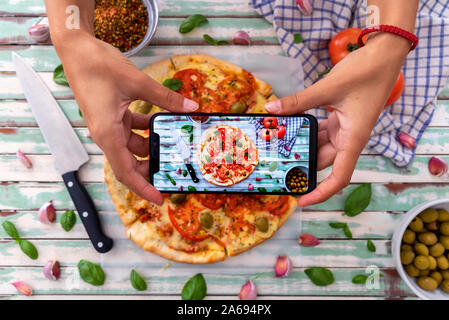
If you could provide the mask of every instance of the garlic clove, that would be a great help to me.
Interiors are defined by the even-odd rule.
[[[18,149],[16,152],[16,155],[17,157],[26,168],[31,168],[32,166],[32,164],[28,157]]]
[[[52,201],[51,201],[44,203],[40,208],[38,213],[38,217],[39,221],[45,224],[53,223],[56,219],[56,215],[54,205],[53,207]]]
[[[249,45],[250,43],[250,38],[247,32],[243,31],[244,30],[240,30],[234,33],[232,40],[235,45]]]
[[[298,8],[301,12],[301,13],[305,15],[309,15],[312,13],[313,9],[311,2],[313,0],[296,0],[296,3]]]
[[[238,296],[240,300],[255,300],[257,296],[257,290],[255,284],[250,280],[248,280],[242,287]]]
[[[448,165],[443,159],[435,157],[431,157],[428,164],[428,169],[429,171],[432,175],[441,176],[447,173],[448,169]]]
[[[26,296],[31,296],[32,294],[32,289],[25,283],[21,281],[18,281],[10,283],[19,291],[19,292]]]
[[[44,24],[38,24],[30,27],[29,26],[28,32],[31,38],[38,42],[43,42],[47,41],[50,35],[50,33],[49,26]]]
[[[275,266],[275,271],[276,277],[287,277],[290,273],[292,271],[293,265],[291,260],[288,256],[284,255],[280,256],[278,256]]]
[[[408,134],[404,132],[400,132],[397,138],[401,145],[408,149],[414,149],[416,145],[416,140]]]
[[[298,239],[298,243],[302,246],[315,246],[320,244],[321,242],[314,236],[310,234],[301,234]]]
[[[56,260],[49,260],[44,267],[43,272],[46,278],[47,278],[50,280],[57,280],[60,276],[60,265],[58,261]]]
[[[248,185],[248,190],[250,191],[254,190],[254,186],[251,184]]]

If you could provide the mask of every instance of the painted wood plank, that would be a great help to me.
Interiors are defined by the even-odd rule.
[[[37,126],[35,119],[26,101],[22,100],[0,100],[0,127],[32,127]],[[75,127],[86,126],[84,119],[79,114],[77,100],[56,100],[70,122]],[[438,100],[434,116],[429,126],[432,127],[449,127],[449,101],[443,100]]]
[[[3,182],[0,185],[0,210],[10,211],[13,210],[36,210],[45,202],[53,199],[56,207],[61,210],[75,209],[64,186],[62,183]],[[426,184],[422,183],[408,184],[399,183],[397,184],[373,184],[373,194],[372,201],[365,211],[407,211],[417,205],[427,201],[445,198],[449,198],[449,190],[445,184]],[[87,183],[86,187],[94,201],[98,209],[102,211],[110,211],[114,210],[105,183]],[[357,183],[347,187],[342,191],[323,203],[308,207],[307,210],[312,211],[336,211],[343,210],[345,200],[350,192],[357,187]]]
[[[80,278],[77,269],[72,267],[62,268],[61,277],[58,281],[50,281],[43,276],[40,268],[27,267],[23,268],[1,268],[0,273],[0,295],[12,295],[17,294],[16,289],[8,283],[18,279],[29,283],[36,295],[62,294],[67,293],[74,294],[100,294],[104,295],[121,294],[129,294],[140,296],[151,294],[170,294],[178,298],[184,284],[193,273],[187,272],[183,274],[173,274],[169,268],[161,274],[159,270],[146,268],[138,270],[148,282],[148,290],[144,292],[137,292],[131,285],[128,279],[130,270],[125,268],[118,268],[114,270],[105,267],[106,279],[105,284],[98,288],[83,282]],[[255,281],[260,297],[276,295],[296,295],[300,296],[315,295],[319,296],[326,295],[339,296],[343,295],[362,296],[395,297],[414,296],[397,275],[396,271],[392,269],[379,269],[384,276],[380,278],[377,289],[369,289],[365,286],[353,284],[351,280],[356,274],[365,274],[365,269],[361,268],[345,269],[332,269],[335,279],[334,284],[326,287],[319,287],[312,284],[305,274],[303,269],[295,268],[288,278],[275,278],[272,270],[268,269],[259,276]],[[237,296],[242,285],[250,278],[255,277],[255,273],[242,272],[230,275],[223,275],[213,272],[203,272],[207,285],[208,296],[219,295]]]
[[[201,26],[186,34],[181,34],[178,30],[183,18],[160,18],[157,30],[152,42],[154,44],[198,44],[207,45],[203,38],[203,34],[208,34],[217,39],[222,40],[231,40],[234,33],[239,30],[245,30],[249,33],[251,40],[254,44],[269,44],[278,45],[278,41],[271,23],[260,17],[258,18],[209,18],[208,23]],[[41,17],[0,17],[0,30],[7,30],[9,31],[0,38],[0,44],[17,44],[21,45],[28,44],[38,44],[28,35],[28,28],[40,21]]]
[[[418,155],[407,169],[394,167],[389,160],[381,156],[362,155],[359,159],[351,180],[352,183],[362,183],[366,182],[377,183],[392,183],[399,180],[403,183],[441,183],[445,184],[449,183],[448,177],[439,177],[429,174],[428,167],[429,156]],[[33,162],[33,167],[29,169],[25,168],[15,155],[0,155],[0,172],[2,172],[1,181],[44,182],[59,182],[63,180],[55,168],[55,163],[52,155],[38,155],[32,154],[27,156]],[[91,155],[89,162],[82,167],[80,171],[80,179],[84,182],[104,182],[103,169],[103,155]],[[175,179],[182,184],[190,181],[190,176],[175,175],[177,169],[185,169],[184,165],[173,165],[170,171],[166,171]],[[282,167],[287,165],[279,164],[279,172],[271,172],[267,171],[266,174],[270,174],[274,179],[278,178],[280,185],[283,178]],[[330,169],[326,169],[318,173],[318,180],[321,181],[327,177],[330,173]],[[449,163],[449,156],[440,157]],[[263,172],[259,176],[265,178]]]
[[[190,265],[173,262],[172,265],[175,272],[182,270],[196,271],[201,270],[211,270],[225,274],[247,269],[252,270],[267,268],[272,268],[278,255],[287,254],[291,259],[295,267],[325,266],[330,267],[365,267],[371,265],[376,265],[380,267],[391,267],[395,266],[390,250],[391,242],[387,240],[372,240],[377,249],[375,253],[369,251],[366,246],[366,240],[322,240],[320,245],[313,247],[300,247],[296,240],[279,240],[275,237],[242,254],[211,265]],[[41,266],[51,259],[56,259],[66,266],[75,266],[82,259],[93,261],[101,261],[105,266],[143,268],[161,268],[169,261],[154,254],[144,251],[133,242],[127,239],[114,239],[114,248],[106,254],[100,254],[94,250],[90,241],[77,239],[63,240],[51,240],[31,239],[32,243],[36,246],[39,256],[37,260],[32,260],[24,254],[14,240],[0,240],[0,266]]]
[[[187,273],[174,275],[168,270],[161,274],[157,270],[149,269],[138,270],[148,282],[148,290],[144,292],[137,292],[130,284],[128,279],[130,270],[125,268],[121,268],[114,270],[104,268],[106,275],[106,280],[104,285],[100,287],[95,287],[84,282],[80,279],[77,268],[70,267],[62,269],[61,278],[57,281],[50,281],[43,276],[40,268],[28,267],[24,268],[1,268],[0,273],[0,295],[15,295],[18,291],[9,283],[18,279],[29,283],[36,295],[62,294],[69,293],[73,295],[78,294],[99,294],[103,295],[128,294],[143,296],[150,294],[169,294],[178,298],[184,284],[193,273]],[[267,270],[255,281],[258,291],[259,297],[278,295],[296,295],[300,296],[315,295],[319,296],[326,295],[339,296],[343,295],[362,296],[395,297],[414,296],[397,275],[395,270],[389,269],[378,270],[385,276],[380,278],[378,288],[369,290],[366,286],[353,284],[351,280],[356,274],[365,274],[365,269],[332,269],[335,279],[334,284],[326,287],[319,287],[312,284],[305,274],[303,269],[295,268],[288,278],[275,278],[273,271]],[[219,295],[237,296],[242,285],[255,274],[244,272],[228,275],[223,275],[212,272],[204,272],[207,288],[208,296]],[[113,276],[109,276],[112,272]]]
[[[220,1],[222,0],[194,1],[158,0],[160,16],[184,16],[194,14],[203,14],[209,16],[257,16],[257,14],[248,1],[234,0]],[[45,5],[43,0],[16,0],[12,1],[3,1],[0,5],[0,16],[42,16],[46,15]]]
[[[48,148],[44,140],[39,128],[35,127],[31,128],[25,127],[0,127],[0,139],[2,142],[0,145],[0,154],[14,154],[19,147],[24,153],[31,154],[49,154]],[[416,155],[449,155],[449,130],[444,127],[430,127],[425,130],[416,150]],[[86,149],[89,154],[95,155],[99,155],[103,154],[100,148],[96,145],[92,139],[87,137],[88,133],[88,129],[84,127],[78,127],[74,129]],[[366,149],[361,154],[370,155],[376,155],[373,151]],[[68,113],[77,113],[76,109],[69,109]],[[390,164],[387,165],[392,168]]]
[[[353,218],[342,215],[343,211],[301,211],[303,212],[295,211],[284,226],[277,232],[276,239],[283,240],[296,240],[301,233],[309,233],[314,235],[320,239],[326,239],[345,240],[346,236],[340,230],[334,229],[329,226],[329,222],[333,221],[346,222],[350,228],[354,239],[390,239],[396,227],[404,216],[404,212],[366,212],[358,216]],[[57,222],[54,224],[44,225],[39,222],[37,216],[37,211],[4,211],[0,212],[0,216],[4,217],[1,221],[5,220],[12,221],[23,236],[34,239],[89,239],[79,217],[73,229],[69,232],[64,231],[59,224],[60,218],[65,211],[63,210],[57,210]],[[100,215],[102,220],[105,233],[116,239],[126,239],[125,230],[116,212],[112,211],[100,211]],[[0,229],[0,239],[10,240],[10,238]]]

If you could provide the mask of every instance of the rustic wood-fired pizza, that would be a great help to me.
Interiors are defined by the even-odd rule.
[[[109,164],[105,158],[105,181],[114,204],[123,223],[127,228],[126,235],[145,250],[174,261],[188,263],[212,263],[225,260],[226,256],[231,257],[248,250],[272,237],[285,222],[298,205],[295,197],[284,195],[268,195],[164,194],[164,202],[160,207],[139,197],[116,179]],[[144,69],[145,73],[162,83],[166,79],[179,79],[183,85],[176,91],[184,96],[197,101],[200,106],[198,111],[205,112],[264,113],[266,102],[276,98],[271,93],[271,86],[256,78],[249,72],[228,62],[205,55],[180,55],[153,64]],[[228,154],[233,159],[226,159],[226,151],[220,161],[232,160],[242,165],[242,169],[234,168],[231,178],[233,184],[241,181],[251,173],[258,161],[258,154],[253,142],[240,130],[227,126],[222,126],[211,129],[210,135],[219,132],[216,142],[220,140],[220,129],[231,130],[235,138],[239,136],[239,152]],[[155,106],[148,106],[145,102],[137,101],[130,105],[131,112],[140,112],[157,112],[162,110]],[[213,183],[230,183],[224,178],[211,177],[209,181]],[[208,150],[199,157],[207,163]],[[209,147],[206,136],[203,146],[203,150]],[[222,151],[227,148],[217,144]],[[228,145],[232,150],[234,143]],[[209,174],[205,168],[204,174]]]

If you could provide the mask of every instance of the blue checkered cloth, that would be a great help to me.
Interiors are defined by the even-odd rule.
[[[411,135],[418,142],[423,132],[430,122],[435,109],[437,96],[446,85],[449,75],[449,0],[421,0],[417,19],[415,32],[419,38],[419,46],[409,54],[402,69],[405,79],[405,89],[400,99],[382,112],[369,140],[368,145],[374,152],[381,154],[391,159],[394,164],[401,167],[409,164],[414,157],[415,151],[404,148],[397,140],[398,132],[405,132]],[[306,88],[318,80],[318,74],[331,67],[328,51],[328,43],[337,33],[349,27],[365,28],[366,24],[367,13],[365,0],[312,0],[313,11],[311,16],[304,16],[296,6],[295,0],[251,0],[253,6],[257,12],[273,24],[279,41],[287,56],[299,59],[303,66],[305,77],[304,81]],[[326,119],[329,113],[325,108],[317,108],[308,112],[314,115],[320,120]],[[295,33],[300,33],[305,41],[299,44],[294,44],[294,37]]]
[[[254,125],[257,133],[256,138],[256,146],[258,150],[264,149],[267,150],[271,149],[273,147],[277,148],[278,152],[286,157],[288,157],[291,153],[292,148],[296,141],[296,138],[301,127],[301,118],[283,117],[277,117],[277,125],[284,125],[286,128],[286,132],[285,136],[281,139],[274,139],[271,141],[266,141],[261,138],[259,134],[260,130],[264,128],[263,122],[263,118],[251,119],[249,122]],[[273,142],[277,145],[272,146]]]

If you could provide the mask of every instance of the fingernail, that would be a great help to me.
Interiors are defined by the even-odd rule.
[[[188,99],[184,99],[183,107],[185,111],[190,112],[192,112],[198,109],[199,105],[198,103],[192,100]]]
[[[278,112],[281,110],[281,102],[280,100],[277,100],[270,102],[265,105],[266,110],[269,112],[277,113]]]

